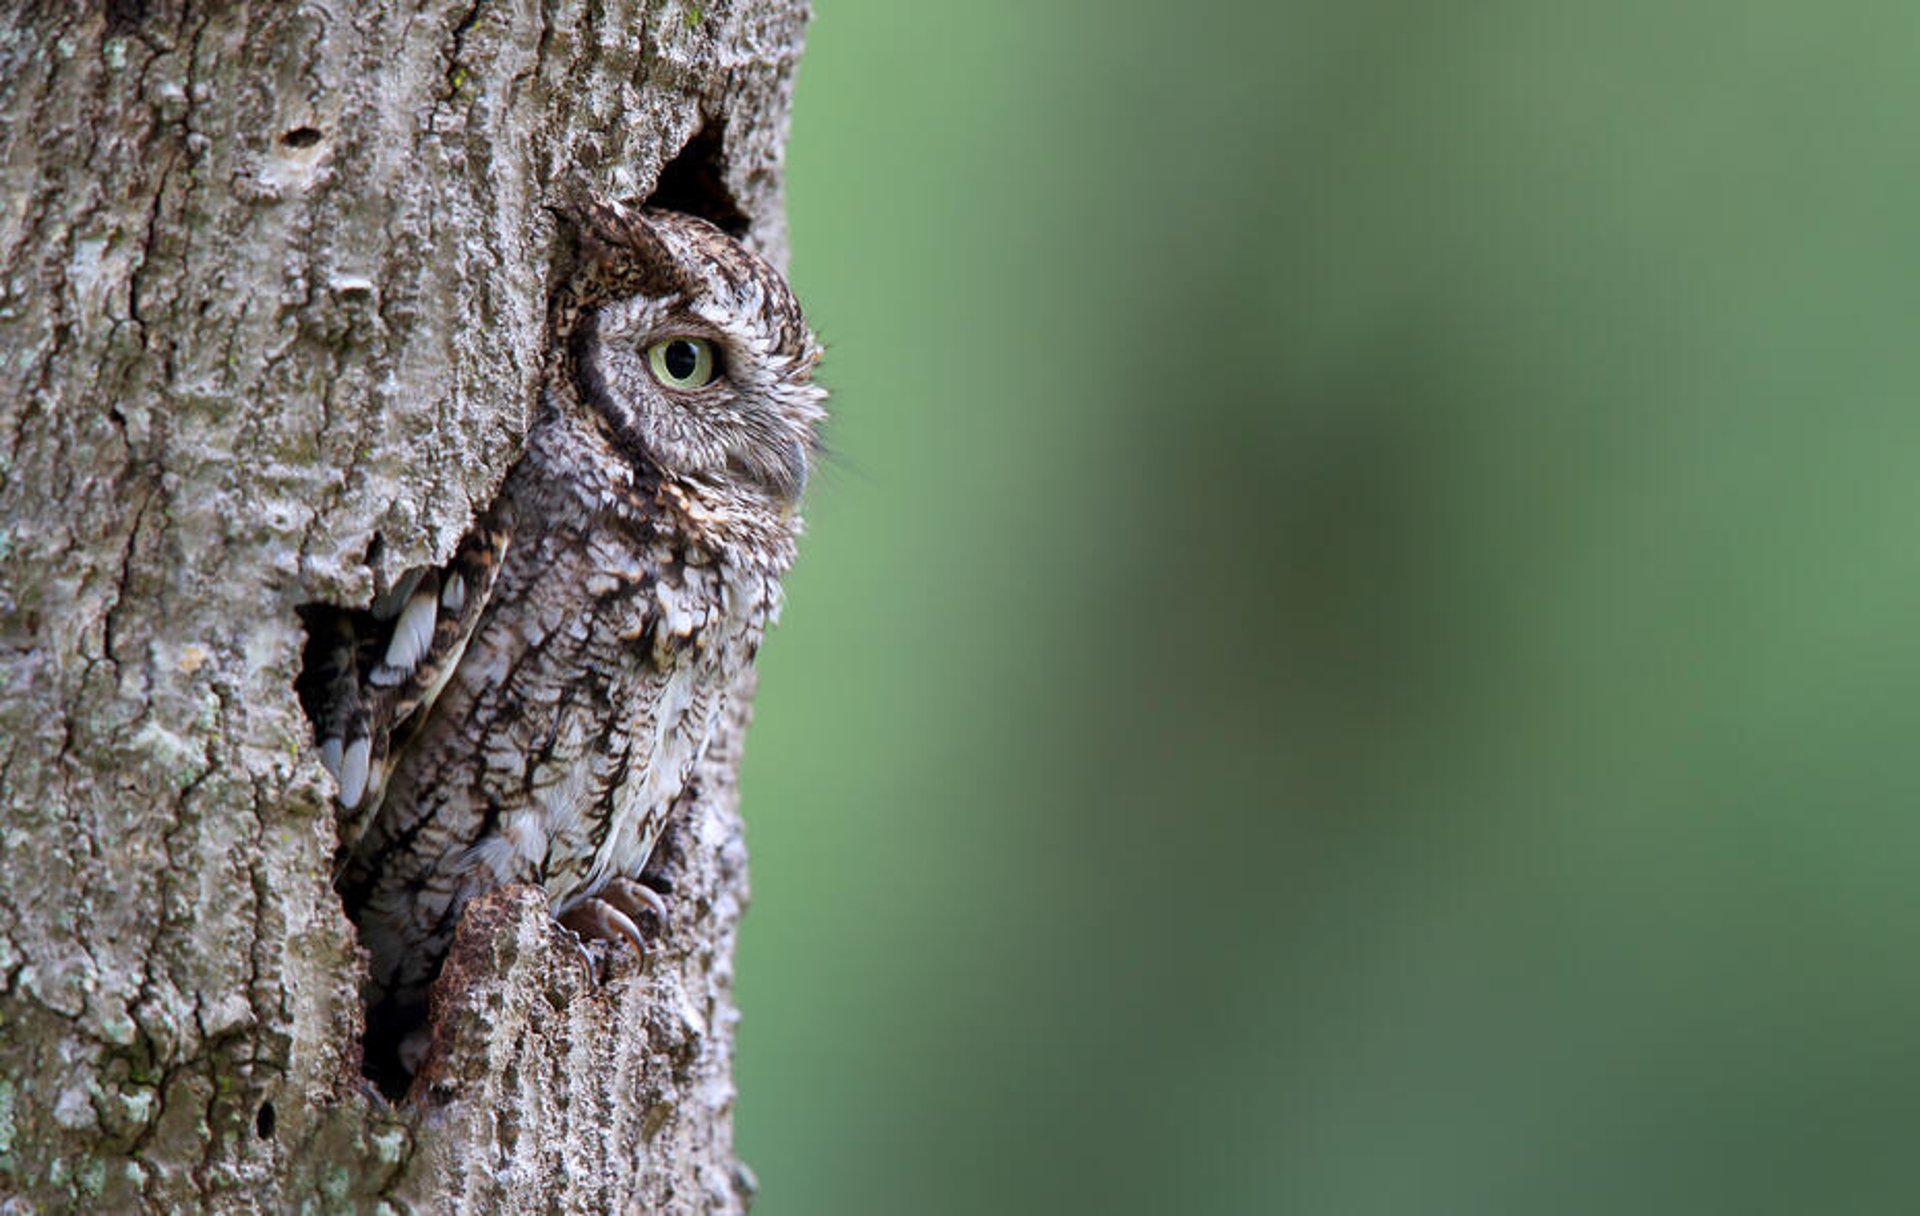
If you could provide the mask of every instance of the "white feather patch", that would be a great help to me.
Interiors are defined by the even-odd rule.
[[[408,603],[395,626],[393,635],[383,661],[386,667],[397,669],[402,672],[411,672],[427,652],[431,644],[437,611],[435,599],[431,594],[421,593],[414,596]]]
[[[370,610],[377,620],[391,620],[399,614],[405,604],[409,602],[415,589],[426,572],[425,568],[417,568],[406,573],[397,584],[375,600]]]
[[[345,748],[340,774],[340,801],[349,808],[357,807],[366,790],[370,758],[370,738],[359,738]]]
[[[536,874],[547,853],[550,838],[541,814],[533,810],[524,810],[505,817],[499,829],[465,851],[465,865],[484,867],[500,883],[523,881]]]
[[[461,612],[465,604],[467,591],[464,577],[458,573],[454,573],[449,576],[441,592],[440,601],[442,607],[448,612],[456,615]]]
[[[319,744],[319,759],[331,776],[338,780],[340,775],[344,742],[340,736],[329,736]]]

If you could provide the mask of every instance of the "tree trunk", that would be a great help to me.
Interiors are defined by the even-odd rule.
[[[706,216],[781,261],[780,153],[806,10],[793,0],[384,0],[363,4],[104,1],[12,6],[0,35],[0,816],[0,1196],[6,1211],[407,1208],[523,1211],[742,1211],[751,1186],[731,1147],[732,948],[747,884],[733,779],[744,713],[705,762],[700,799],[662,848],[675,892],[675,921],[649,959],[589,985],[534,892],[507,889],[470,907],[435,998],[436,1045],[407,1102],[391,1106],[359,1074],[362,959],[332,883],[332,792],[293,689],[304,642],[295,606],[310,600],[366,604],[379,581],[446,556],[501,483],[531,414],[564,205],[588,197],[645,200]]]

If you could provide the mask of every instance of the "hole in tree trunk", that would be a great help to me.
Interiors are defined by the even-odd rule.
[[[348,737],[365,738],[368,731],[389,729],[374,700],[383,690],[363,679],[378,666],[392,632],[397,605],[385,603],[391,594],[364,608],[312,601],[296,608],[307,638],[295,690],[314,728],[314,744],[339,791]],[[397,1005],[368,990],[361,1070],[393,1101],[403,1097],[412,1075],[400,1057],[403,1044],[426,1023],[425,1001]],[[355,837],[373,811],[367,806],[344,812],[336,803],[334,811],[343,840],[331,868],[344,911],[366,943],[365,907],[369,894],[363,882],[356,882],[353,865]],[[403,602],[420,570],[409,571],[399,580],[397,598]],[[361,753],[362,782],[368,781],[368,748]],[[408,722],[393,737],[395,746],[404,747]],[[377,728],[371,724],[377,712],[383,718]],[[365,794],[377,805],[377,794]]]
[[[725,183],[724,126],[716,123],[703,128],[663,167],[654,191],[646,201],[646,205],[686,213],[706,220],[736,238],[745,235],[750,226],[749,218],[740,208]]]
[[[147,0],[106,0],[104,11],[109,36],[124,36],[133,34],[147,18]]]

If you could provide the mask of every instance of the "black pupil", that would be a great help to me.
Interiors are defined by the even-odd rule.
[[[692,376],[698,364],[698,352],[693,343],[685,340],[675,340],[668,344],[663,356],[664,366],[671,377],[677,380],[685,380]]]

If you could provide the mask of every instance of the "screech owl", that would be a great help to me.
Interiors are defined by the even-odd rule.
[[[596,205],[582,219],[576,268],[554,293],[542,393],[523,450],[498,495],[443,568],[412,571],[365,610],[307,606],[308,648],[301,684],[324,766],[337,778],[342,857],[336,884],[370,954],[368,1068],[411,1073],[426,998],[466,902],[498,884],[541,884],[559,921],[585,936],[628,939],[644,950],[636,920],[662,901],[637,879],[776,612],[801,525],[796,507],[817,449],[825,392],[810,381],[821,352],[782,276],[716,227],[680,213]]]

